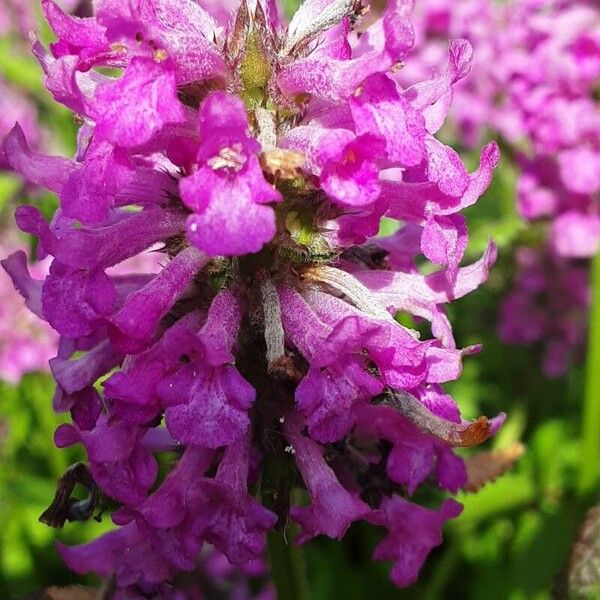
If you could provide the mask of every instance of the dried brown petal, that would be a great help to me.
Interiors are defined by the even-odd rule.
[[[84,520],[90,517],[100,500],[100,492],[92,477],[88,467],[83,463],[76,463],[68,469],[58,482],[55,496],[51,505],[42,514],[39,518],[40,522],[56,528],[62,528],[67,520],[71,521]],[[71,498],[71,494],[78,483],[88,489],[90,493],[87,499],[79,501]]]
[[[468,458],[465,461],[468,479],[466,490],[470,492],[476,492],[488,483],[494,481],[513,467],[525,452],[525,447],[520,442],[516,442],[506,448],[489,451],[484,451]]]
[[[381,320],[393,323],[399,327],[403,327],[394,320],[393,316],[389,313],[384,305],[379,302],[372,292],[352,275],[340,269],[324,265],[313,266],[303,271],[302,275],[305,280],[312,281],[327,286],[344,295],[353,305],[366,314]],[[412,330],[407,329],[405,330],[415,337],[418,333]]]
[[[256,5],[253,22],[254,27],[258,33],[267,55],[272,62],[274,62],[276,58],[278,42],[274,39],[273,32],[267,21],[267,18],[261,3],[257,1]]]
[[[436,438],[454,447],[471,447],[481,444],[489,438],[492,432],[492,424],[484,415],[472,422],[458,424],[444,419],[432,413],[415,397],[405,392],[399,391],[389,391],[381,397],[381,403],[394,408],[419,429],[423,432]]]
[[[234,25],[231,33],[228,38],[226,50],[232,63],[238,61],[241,56],[247,40],[248,32],[250,28],[251,16],[249,12],[247,2],[242,2],[239,9],[236,14]]]

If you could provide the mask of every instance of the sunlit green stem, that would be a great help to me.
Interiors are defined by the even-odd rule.
[[[581,495],[589,494],[595,489],[600,477],[600,253],[592,260],[591,271],[592,303],[589,320],[589,331],[583,416],[581,458],[579,478],[579,491]]]
[[[276,597],[280,600],[308,600],[309,596],[308,587],[306,579],[306,571],[303,552],[302,548],[293,545],[285,539],[283,534],[277,531],[271,531],[268,536],[268,553],[271,573],[276,589]]]

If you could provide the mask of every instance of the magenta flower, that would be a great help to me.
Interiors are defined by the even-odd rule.
[[[71,413],[73,423],[57,430],[57,445],[84,444],[94,484],[122,506],[112,517],[118,529],[91,544],[59,550],[74,571],[113,574],[123,595],[164,590],[179,571],[192,571],[205,543],[216,547],[234,565],[248,565],[264,556],[266,532],[293,519],[299,526],[298,544],[320,534],[339,539],[353,522],[364,519],[388,531],[375,557],[394,561],[393,579],[399,586],[414,582],[429,550],[440,543],[443,523],[461,512],[457,504],[447,500],[439,510],[423,508],[407,499],[424,483],[455,492],[467,482],[464,465],[451,448],[480,444],[495,432],[504,417],[465,422],[441,385],[460,376],[462,359],[477,348],[457,349],[443,305],[482,285],[496,256],[493,244],[476,264],[460,267],[468,236],[461,210],[475,202],[488,185],[499,156],[494,143],[482,149],[480,168],[469,174],[455,152],[434,138],[447,110],[452,85],[469,70],[470,45],[462,39],[451,42],[446,75],[403,90],[390,74],[411,47],[410,2],[395,0],[362,36],[354,27],[362,19],[359,2],[307,0],[287,26],[274,2],[242,3],[229,22],[213,4],[181,0],[143,0],[137,3],[98,2],[93,18],[68,17],[50,0],[42,0],[45,13],[58,38],[49,51],[35,44],[49,91],[82,119],[76,158],[47,157],[31,150],[18,127],[3,142],[10,165],[60,195],[60,207],[49,224],[34,206],[17,210],[18,226],[39,238],[39,254],[53,256],[51,271],[42,284],[21,273],[14,278],[32,310],[58,330],[62,342],[51,367],[58,385],[54,408]],[[115,274],[114,266],[150,251],[163,256],[156,274]],[[426,340],[393,319],[398,310],[431,322],[433,336]],[[390,239],[376,238],[382,215],[404,220],[404,228]],[[165,451],[179,457],[166,479],[156,486],[157,454]],[[305,487],[309,505],[290,506],[293,487]],[[416,265],[419,254],[442,268],[423,276]],[[68,506],[60,521],[81,517]],[[109,78],[98,67],[114,68],[121,75]]]

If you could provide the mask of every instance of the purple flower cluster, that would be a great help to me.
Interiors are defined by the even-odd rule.
[[[450,36],[466,37],[475,47],[475,59],[471,75],[456,86],[450,115],[463,143],[474,145],[485,135],[493,133],[502,139],[520,171],[517,189],[517,204],[521,216],[529,222],[539,221],[548,224],[546,257],[539,256],[532,262],[558,266],[552,292],[564,294],[557,302],[566,308],[570,300],[575,300],[567,313],[580,314],[586,303],[575,299],[586,295],[581,287],[571,292],[563,286],[565,272],[578,273],[577,277],[585,287],[580,265],[566,261],[590,258],[600,250],[600,106],[597,95],[600,78],[600,8],[596,2],[561,0],[512,0],[503,4],[487,0],[467,0],[460,2],[445,0],[424,0],[419,3],[415,18],[417,39],[415,55],[401,75],[403,82],[419,79],[443,60],[443,40]],[[536,312],[548,325],[533,336],[529,328],[515,332],[519,315],[510,309],[521,305],[539,283],[538,276],[527,277],[533,267],[522,267],[515,293],[504,303],[500,333],[506,342],[547,339],[549,356],[544,367],[547,374],[555,376],[563,373],[567,366],[566,356],[572,353],[563,348],[562,357],[557,346],[555,300],[543,305],[538,295]],[[570,321],[567,347],[576,348],[585,335],[586,319],[579,317]],[[530,251],[523,249],[520,261],[530,262]]]
[[[391,75],[413,45],[410,0],[391,0],[380,18],[367,29],[362,26],[364,8],[356,0],[306,0],[286,26],[274,1],[260,0],[211,11],[211,4],[182,0],[99,0],[93,18],[68,17],[50,0],[42,0],[45,15],[58,38],[47,51],[37,42],[34,47],[52,96],[78,114],[82,123],[74,160],[33,152],[18,126],[3,141],[10,166],[59,195],[60,207],[49,224],[32,205],[16,211],[19,228],[38,237],[40,254],[54,257],[46,280],[31,279],[19,253],[2,263],[32,310],[61,334],[60,349],[50,365],[57,384],[54,409],[72,414],[72,424],[59,427],[55,440],[59,447],[83,443],[95,484],[121,506],[112,516],[118,529],[85,546],[59,548],[73,570],[115,576],[121,599],[156,593],[168,598],[176,573],[193,570],[204,543],[213,545],[235,566],[262,558],[267,530],[297,522],[299,544],[321,534],[340,539],[352,523],[362,519],[386,530],[374,558],[393,561],[392,580],[401,587],[414,582],[429,550],[440,543],[442,524],[460,513],[460,505],[449,498],[437,509],[421,507],[409,499],[424,482],[456,493],[466,482],[465,466],[452,447],[480,444],[496,431],[504,416],[467,422],[441,385],[460,376],[462,358],[479,348],[457,349],[443,305],[483,284],[496,254],[492,243],[479,262],[460,268],[468,237],[462,209],[475,203],[489,184],[499,153],[494,143],[483,148],[479,169],[469,174],[456,153],[433,136],[445,119],[453,85],[468,73],[472,46],[463,39],[451,40],[444,72],[403,90]],[[162,253],[162,269],[156,274],[113,274],[112,267],[150,250]],[[425,339],[393,318],[399,310],[431,324],[431,339]],[[376,238],[382,216],[402,220],[403,228],[390,238]],[[158,453],[178,458],[165,479],[158,478]],[[309,504],[294,505],[296,487],[305,489]],[[428,261],[439,269],[418,268]]]
[[[507,343],[529,345],[540,342],[545,342],[543,365],[544,372],[551,377],[557,377],[565,373],[569,365],[584,356],[588,313],[591,302],[587,266],[533,248],[521,247],[516,251],[517,273],[515,289],[511,291],[502,304],[500,318],[500,336]]]

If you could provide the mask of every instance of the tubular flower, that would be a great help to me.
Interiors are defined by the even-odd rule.
[[[75,159],[45,156],[31,150],[18,127],[6,139],[3,147],[12,166],[59,195],[60,207],[49,224],[34,206],[17,210],[18,226],[39,238],[40,254],[54,257],[49,274],[42,283],[21,272],[13,276],[33,311],[59,331],[62,343],[51,366],[58,385],[54,408],[71,413],[73,422],[56,431],[57,445],[84,444],[94,485],[122,506],[112,517],[118,529],[90,545],[59,549],[74,571],[114,574],[120,594],[157,593],[181,571],[193,570],[204,543],[216,547],[232,564],[244,565],[263,556],[266,532],[293,519],[299,527],[298,543],[321,534],[340,539],[355,520],[366,520],[388,531],[375,557],[394,561],[393,579],[399,586],[413,583],[429,550],[440,542],[442,523],[460,513],[460,506],[450,499],[438,510],[421,508],[406,498],[426,482],[454,492],[465,485],[465,467],[451,448],[479,444],[495,432],[504,417],[466,422],[441,385],[460,376],[462,358],[477,348],[457,349],[443,305],[482,285],[496,256],[493,243],[479,262],[460,268],[468,236],[461,210],[474,203],[489,183],[499,155],[494,143],[482,149],[480,168],[469,174],[456,154],[432,135],[448,109],[445,100],[455,80],[467,72],[472,50],[465,40],[453,40],[448,55],[448,70],[457,76],[425,81],[405,90],[390,75],[411,48],[410,1],[392,0],[379,20],[359,35],[363,6],[352,0],[307,0],[286,26],[274,1],[243,2],[229,20],[211,4],[182,0],[100,1],[92,18],[67,17],[51,0],[42,0],[45,15],[58,37],[49,50],[34,44],[51,94],[81,117],[82,123]],[[155,274],[114,274],[114,266],[150,250],[163,252],[162,268]],[[431,322],[432,338],[426,340],[394,319],[399,310]],[[383,215],[403,220],[403,228],[389,239],[375,238]],[[156,454],[171,452],[180,459],[158,486]],[[50,510],[49,523],[82,517],[70,506]],[[291,489],[306,488],[309,504],[291,507]],[[441,268],[423,276],[416,265],[420,254]]]

